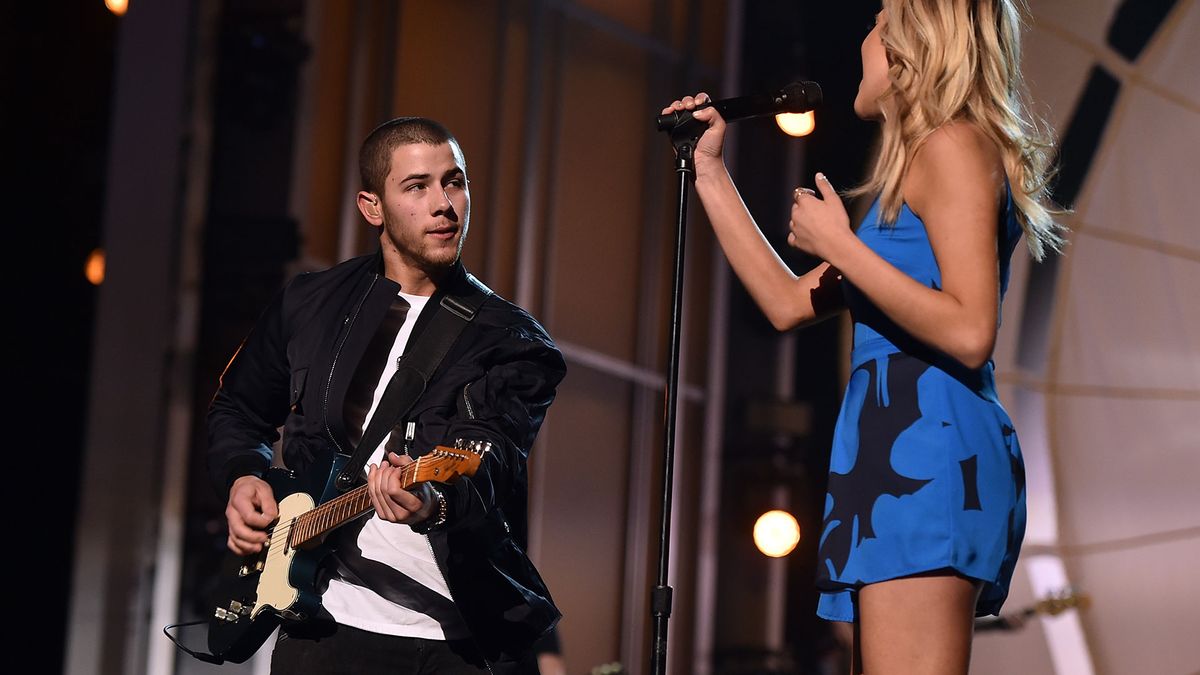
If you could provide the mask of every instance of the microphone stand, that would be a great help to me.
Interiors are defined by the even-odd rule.
[[[667,628],[672,606],[672,589],[668,584],[668,572],[678,389],[687,204],[689,196],[689,181],[694,179],[694,153],[697,142],[708,126],[688,115],[669,113],[658,116],[656,123],[660,131],[668,131],[675,151],[675,170],[678,175],[676,237],[675,244],[668,374],[665,384],[665,411],[663,469],[663,501],[660,530],[660,550],[657,581],[651,593],[651,611],[653,626],[651,675],[666,675]],[[710,102],[729,116],[726,121],[781,112],[802,112],[811,110],[822,101],[822,89],[814,82],[793,82],[772,95]]]
[[[694,119],[670,129],[671,142],[675,150],[675,170],[678,176],[676,233],[673,272],[672,306],[668,371],[665,387],[665,413],[663,467],[663,502],[661,516],[658,571],[657,582],[651,593],[651,611],[653,626],[651,669],[652,675],[666,675],[668,621],[672,607],[672,589],[668,584],[668,576],[675,440],[682,317],[686,220],[690,181],[694,179],[694,157],[695,145],[705,126]]]

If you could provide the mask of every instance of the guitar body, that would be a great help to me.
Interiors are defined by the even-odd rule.
[[[209,649],[215,656],[240,664],[254,654],[280,624],[290,621],[305,621],[320,610],[320,597],[315,588],[320,561],[329,551],[324,545],[300,550],[288,546],[289,524],[314,508],[315,502],[288,470],[271,469],[265,477],[278,501],[280,515],[269,541],[261,553],[251,556],[228,555],[222,573],[222,584],[215,597],[214,614],[209,617]]]

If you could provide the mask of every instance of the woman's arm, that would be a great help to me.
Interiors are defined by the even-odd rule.
[[[801,195],[793,209],[792,234],[794,245],[828,260],[894,322],[917,339],[973,369],[981,367],[990,359],[996,337],[999,307],[999,281],[997,245],[999,202],[1003,194],[1003,167],[998,150],[982,133],[967,123],[953,123],[934,132],[916,153],[902,187],[907,204],[923,220],[942,278],[942,289],[934,289],[919,283],[877,255],[849,231],[844,209],[832,186],[818,174],[818,185],[824,200]]]
[[[802,276],[795,275],[775,252],[751,217],[723,164],[720,172],[713,175],[697,175],[696,190],[723,250],[732,267],[755,301],[776,329],[782,331],[813,323],[828,317],[845,306],[840,289],[840,274],[826,261]]]
[[[714,108],[695,110],[696,103],[706,101],[708,96],[702,93],[675,102],[663,111],[692,109],[694,118],[709,125],[698,141],[695,153],[696,191],[721,246],[734,271],[775,328],[782,331],[818,321],[833,314],[844,306],[840,288],[840,274],[827,263],[823,263],[804,275],[797,277],[774,251],[747,210],[723,162],[722,151],[725,123]]]

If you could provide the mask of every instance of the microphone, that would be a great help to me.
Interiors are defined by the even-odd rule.
[[[763,94],[711,101],[696,106],[697,110],[714,106],[727,122],[748,118],[783,113],[799,113],[811,111],[822,103],[822,90],[816,82],[806,81],[794,82],[771,94]],[[657,116],[656,122],[658,131],[672,131],[693,121],[692,110],[683,110]]]

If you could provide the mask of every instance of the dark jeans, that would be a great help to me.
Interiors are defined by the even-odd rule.
[[[401,637],[373,633],[338,624],[329,634],[318,637],[289,635],[281,632],[273,651],[271,669],[272,675],[472,675],[490,672],[470,640],[448,641]]]

